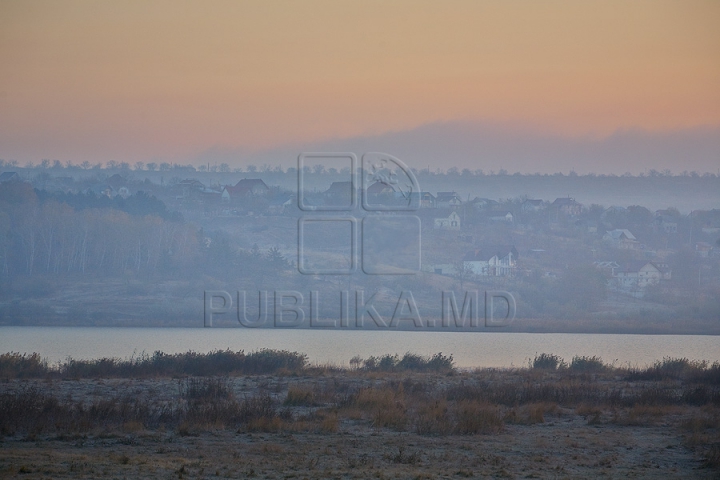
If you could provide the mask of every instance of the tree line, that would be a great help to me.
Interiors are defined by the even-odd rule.
[[[90,194],[74,198],[85,200],[85,204],[74,207],[52,195],[36,192],[28,183],[10,182],[0,185],[0,275],[7,280],[19,275],[74,273],[117,273],[132,270],[138,272],[150,272],[162,267],[163,262],[182,262],[192,258],[199,240],[197,230],[168,214],[163,203],[143,193],[123,201],[127,211],[108,205],[98,197],[91,199]],[[144,202],[147,208],[141,208]]]

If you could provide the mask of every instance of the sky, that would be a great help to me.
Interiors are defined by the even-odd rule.
[[[238,166],[263,160],[288,165],[301,149],[361,145],[372,149],[375,139],[396,139],[381,145],[403,152],[416,152],[414,132],[427,132],[437,150],[456,152],[416,160],[460,167],[551,172],[573,168],[582,171],[640,171],[650,168],[716,172],[720,159],[720,2],[714,1],[418,1],[175,1],[0,1],[0,159],[37,163],[44,158],[66,161],[168,161],[181,163],[222,160]],[[578,158],[561,161],[559,151],[574,145],[607,145],[613,152],[627,144],[629,134],[639,146],[605,159],[602,152],[584,157],[583,149],[573,151]],[[671,153],[682,148],[683,155],[656,157],[670,141]],[[513,161],[518,144],[527,150],[523,161]],[[494,138],[496,155],[481,155]]]

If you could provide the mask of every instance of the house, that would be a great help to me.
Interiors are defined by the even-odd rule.
[[[408,204],[421,208],[436,208],[436,198],[432,193],[428,192],[411,192],[408,197]]]
[[[7,171],[9,172],[3,172],[0,176],[0,183],[13,182],[17,182],[21,180],[19,174],[18,176],[17,172],[11,171]]]
[[[117,189],[117,195],[124,199],[127,199],[131,194],[130,189],[126,186],[122,186]]]
[[[293,199],[291,195],[278,195],[269,199],[267,213],[271,215],[282,215],[293,203]]]
[[[720,233],[720,226],[717,224],[713,224],[709,222],[702,226],[701,229],[702,233],[707,234],[715,234]]]
[[[543,201],[538,199],[526,199],[521,205],[521,212],[525,213],[536,212],[543,208]]]
[[[93,193],[98,196],[105,196],[109,198],[113,198],[117,195],[117,191],[111,186],[106,184],[98,184],[90,187],[85,190],[84,193]]]
[[[460,230],[460,217],[457,212],[453,211],[447,217],[435,218],[434,221],[434,229],[455,230]]]
[[[489,221],[494,222],[503,222],[512,223],[514,219],[512,212],[506,211],[497,211],[493,212],[489,212],[487,217]]]
[[[435,264],[431,265],[423,265],[422,271],[435,274],[448,276],[452,276],[456,275],[457,271],[457,267],[452,264]]]
[[[485,198],[476,197],[471,201],[469,202],[472,207],[476,210],[481,210],[499,205],[497,201]]]
[[[556,198],[554,202],[551,204],[551,208],[555,210],[557,214],[563,214],[569,216],[575,216],[580,214],[582,210],[582,205],[570,197],[566,197],[562,198]]]
[[[603,235],[602,239],[617,248],[626,249],[633,249],[640,244],[639,243],[634,235],[628,229],[615,229],[607,232]]]
[[[325,201],[327,205],[332,205],[336,206],[341,205],[349,205],[352,203],[354,186],[352,181],[339,181],[337,182],[333,182],[327,190],[323,194],[326,200]]]
[[[353,182],[349,181],[341,181],[339,182],[333,182],[328,189],[324,193],[325,196],[335,197],[338,196],[351,198],[350,197],[352,193],[353,186]]]
[[[671,274],[669,267],[663,263],[659,265],[652,262],[638,261],[629,263],[617,270],[613,276],[616,286],[623,290],[643,289],[652,285],[656,285],[662,280],[669,279]]]
[[[514,217],[512,213],[508,211],[502,212],[495,212],[491,213],[489,217],[488,217],[490,221],[497,222],[504,222],[511,223],[514,221]]]
[[[376,181],[371,185],[367,188],[366,193],[369,195],[392,195],[395,193],[395,189],[392,185],[380,181]],[[338,183],[343,183],[341,182],[335,182]]]
[[[205,188],[204,184],[196,179],[186,179],[179,182],[178,185],[181,191],[181,195],[180,198],[186,198],[196,193],[201,192]]]
[[[659,215],[655,217],[654,223],[655,231],[665,233],[677,233],[678,225],[677,219],[675,217],[667,215]]]
[[[242,179],[234,186],[227,186],[223,188],[221,196],[222,200],[227,202],[249,197],[267,195],[271,189],[260,179]]]
[[[512,245],[497,245],[493,246],[488,246],[468,252],[463,259],[463,268],[469,270],[473,275],[482,276],[512,276],[514,270],[516,266],[518,255],[516,248]]]
[[[111,176],[107,178],[106,183],[114,189],[117,190],[121,187],[127,185],[127,179],[124,177],[116,173]]]
[[[616,273],[620,268],[620,266],[617,262],[613,261],[597,261],[593,263],[598,269],[607,271],[610,275],[610,276],[614,277]]]
[[[710,256],[713,249],[712,245],[706,242],[697,242],[695,246],[695,251],[698,256],[703,258],[707,258]]]
[[[672,271],[668,264],[664,263],[652,262],[655,267],[660,271],[661,276],[661,280],[670,280]]]
[[[459,207],[462,203],[460,196],[455,192],[438,192],[437,196],[435,201],[438,208],[454,208]]]

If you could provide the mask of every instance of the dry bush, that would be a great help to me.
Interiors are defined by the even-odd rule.
[[[186,400],[201,401],[210,401],[224,399],[229,399],[233,397],[233,393],[227,377],[212,377],[208,378],[189,378],[179,381],[180,396]]]
[[[575,372],[604,372],[607,368],[600,357],[594,356],[591,357],[587,356],[574,356],[568,369]]]
[[[431,372],[448,373],[454,371],[454,360],[452,355],[446,356],[440,353],[427,357],[408,352],[401,358],[396,355],[391,355],[387,354],[379,357],[372,356],[365,360],[358,357],[351,358],[351,366],[357,369],[361,363],[364,370],[369,371],[394,372],[408,371],[419,372]]]
[[[594,406],[586,404],[582,404],[576,408],[576,413],[586,419],[589,425],[596,425],[601,423],[601,417],[603,412],[601,408]]]
[[[413,417],[412,421],[415,431],[421,435],[446,435],[452,432],[453,426],[450,421],[447,403],[446,399],[440,399],[425,403],[418,408]]]
[[[542,353],[535,356],[532,362],[532,369],[551,370],[557,370],[555,369],[566,367],[566,364],[562,358],[557,355],[553,354]]]
[[[0,378],[40,378],[46,376],[48,372],[48,362],[37,353],[27,354],[23,354],[12,352],[0,354]]]
[[[638,404],[629,408],[622,412],[616,411],[613,415],[611,422],[619,425],[628,426],[649,426],[657,424],[664,416],[678,413],[678,409],[674,407],[665,405],[650,405]]]
[[[504,416],[504,420],[508,423],[526,425],[536,424],[545,422],[545,415],[556,413],[558,409],[557,404],[544,402],[542,403],[534,403],[525,405],[510,409]]]
[[[457,403],[453,408],[454,426],[453,433],[464,435],[496,433],[502,430],[504,423],[499,411],[498,407],[474,401],[463,400]]]
[[[283,404],[286,406],[311,406],[315,405],[315,394],[312,388],[297,386],[293,386],[289,386],[286,398]]]
[[[322,418],[320,425],[320,431],[323,433],[337,433],[339,430],[339,418],[337,412],[330,412]]]
[[[373,425],[377,428],[391,428],[397,430],[403,430],[407,421],[405,400],[405,396],[401,384],[399,388],[394,388],[387,386],[377,388],[373,387],[361,389],[356,395],[352,404],[359,409],[365,412],[369,412],[373,419]]]

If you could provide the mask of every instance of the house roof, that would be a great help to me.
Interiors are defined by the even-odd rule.
[[[438,192],[436,198],[439,200],[450,200],[457,197],[459,199],[458,193],[454,192]]]
[[[606,235],[610,236],[614,240],[620,240],[624,237],[630,240],[636,240],[636,238],[629,230],[625,229],[615,229],[607,232],[606,231]]]
[[[673,224],[677,224],[677,218],[667,215],[658,215],[655,220],[656,222],[661,223]]]
[[[116,173],[109,177],[106,182],[114,188],[117,188],[126,184],[127,180],[122,176]]]
[[[259,187],[269,189],[269,188],[262,179],[241,179],[236,183],[235,188],[242,187],[250,188]]]
[[[652,262],[655,267],[662,273],[669,273],[671,272],[671,268],[668,264]]]
[[[617,273],[637,273],[643,268],[649,265],[653,268],[661,272],[660,268],[656,267],[658,266],[652,262],[642,261],[631,261],[620,267]]]
[[[188,186],[198,188],[203,188],[204,184],[198,180],[196,179],[186,179],[179,182],[179,184],[183,186]]]
[[[19,174],[18,176],[17,172],[11,171],[7,171],[9,172],[3,172],[0,176],[0,182],[4,182],[14,180],[18,180],[19,178]]]
[[[563,197],[561,198],[556,198],[554,202],[551,204],[554,206],[570,206],[579,205],[579,203],[575,201],[576,200],[570,197]]]
[[[250,194],[255,189],[259,187],[264,190],[269,190],[269,187],[260,179],[243,179],[238,181],[235,186],[226,186],[224,190],[227,190],[230,195],[240,196],[244,196]]]
[[[471,251],[466,254],[463,259],[465,261],[487,261],[496,256],[499,258],[503,258],[511,253],[516,258],[518,257],[518,253],[514,245],[488,245]]]
[[[620,266],[617,262],[613,261],[597,261],[593,263],[598,267],[601,268],[619,268]]]
[[[349,181],[342,181],[338,182],[333,182],[325,193],[329,195],[347,195],[352,194],[353,182]]]
[[[497,212],[492,212],[489,214],[491,219],[492,218],[503,218],[507,217],[507,215],[513,216],[513,213],[509,211],[495,211]]]
[[[371,185],[367,189],[367,193],[372,194],[392,193],[395,192],[395,188],[391,185],[380,181],[376,181]]]
[[[476,197],[469,203],[483,204],[487,205],[488,204],[497,204],[498,202],[494,200],[486,198]]]

